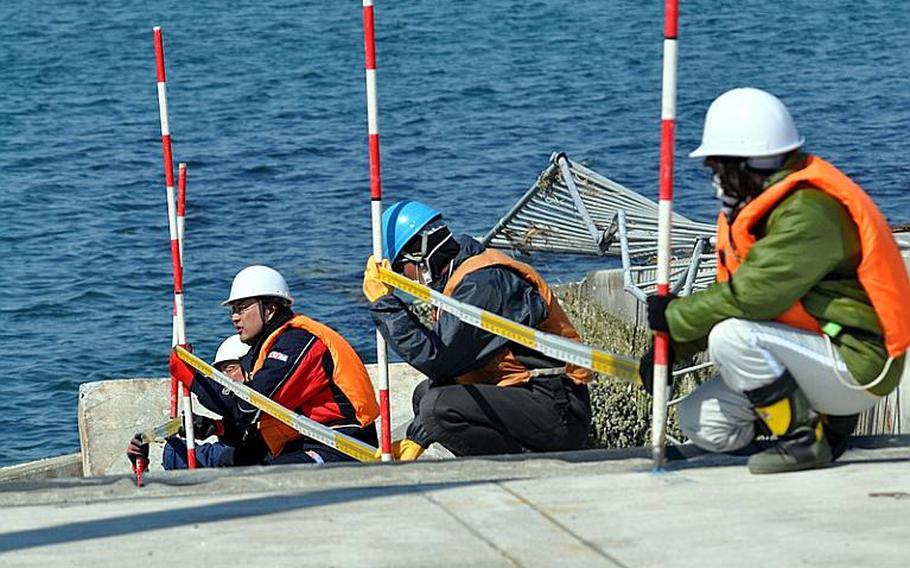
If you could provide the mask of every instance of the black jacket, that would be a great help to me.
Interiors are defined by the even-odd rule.
[[[374,322],[393,350],[406,362],[426,375],[434,386],[452,384],[456,377],[482,366],[501,350],[509,346],[516,350],[520,347],[508,340],[463,322],[441,310],[432,330],[423,326],[404,301],[393,295],[387,295],[372,303],[370,309]],[[510,269],[502,267],[489,267],[467,274],[452,293],[453,298],[531,327],[537,327],[547,316],[547,308],[543,299],[532,285]],[[486,248],[471,237],[463,236],[456,239],[461,247],[449,274],[467,259],[483,252]],[[433,285],[440,292],[445,285],[444,280]]]

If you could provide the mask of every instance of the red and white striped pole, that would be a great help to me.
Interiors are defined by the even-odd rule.
[[[184,250],[185,209],[186,201],[186,164],[181,162],[178,166],[177,197],[177,234],[181,268],[185,265],[183,256]],[[172,380],[171,384],[170,399],[171,409],[170,407],[171,418],[176,417],[177,413],[178,387],[177,381]],[[172,344],[178,344],[177,335],[177,307],[175,302],[173,313],[173,325]]]
[[[677,68],[678,52],[677,40],[678,32],[678,0],[665,0],[661,120],[661,150],[659,180],[657,287],[658,294],[664,296],[669,294],[669,271],[671,251],[673,175],[676,115]],[[652,422],[652,456],[655,468],[660,468],[664,463],[667,414],[667,386],[669,371],[669,335],[665,332],[657,332],[655,339]]]
[[[168,115],[163,39],[161,28],[157,26],[153,30],[156,64],[157,86],[165,175],[168,216],[174,289],[174,325],[175,331],[173,339],[175,345],[186,345],[184,309],[182,263],[178,236],[173,164]],[[190,469],[196,469],[195,446],[190,393],[184,386],[182,393],[187,449],[187,462]],[[176,382],[172,376],[172,393]],[[176,409],[172,407],[172,412],[176,415]]]
[[[177,227],[178,245],[181,267],[184,267],[184,244],[185,222],[186,200],[186,186],[187,164],[182,162],[178,164],[178,182],[176,219],[177,223]]]
[[[167,106],[166,85],[166,79],[163,48],[163,37],[160,27],[154,27],[153,31],[156,60],[156,73],[159,108],[159,115],[161,127],[163,156],[165,172],[166,191],[168,195],[172,195],[174,185],[171,141]],[[170,417],[175,418],[178,413],[178,402],[179,382],[171,376],[170,391]],[[172,308],[172,345],[179,344],[178,337],[178,318],[177,295],[175,286],[175,297]],[[170,224],[170,211],[169,213],[169,226]]]
[[[177,247],[180,253],[180,261],[181,277],[183,273],[183,238],[184,218],[186,214],[186,163],[180,162],[177,166]],[[171,379],[171,418],[177,417],[177,393],[179,388],[177,382]],[[171,339],[173,345],[179,345],[180,343],[177,339],[177,302],[174,302],[174,316],[173,335]]]
[[[379,262],[383,256],[381,226],[382,200],[379,140],[375,45],[373,0],[363,0],[363,15],[366,89],[367,103],[371,193],[372,245],[374,258]],[[379,383],[381,430],[381,461],[391,461],[391,431],[389,389],[389,377],[386,341],[377,329],[376,334],[377,356],[377,364],[379,375]]]

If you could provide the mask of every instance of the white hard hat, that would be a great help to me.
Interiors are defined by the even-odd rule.
[[[706,114],[701,145],[688,156],[693,157],[719,156],[753,158],[777,156],[803,146],[804,140],[799,135],[788,109],[777,97],[760,89],[752,88],[736,88],[722,94],[713,101]]]
[[[240,360],[249,351],[250,346],[242,342],[239,334],[234,334],[225,339],[220,345],[217,350],[214,360],[212,364],[216,366],[220,363],[231,361]]]
[[[286,280],[277,270],[263,265],[252,265],[243,269],[234,277],[228,299],[222,302],[222,306],[238,300],[257,297],[274,297],[286,300],[289,304],[293,302]]]

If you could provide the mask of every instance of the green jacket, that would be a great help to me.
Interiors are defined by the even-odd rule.
[[[801,299],[805,308],[822,326],[833,321],[844,328],[832,340],[854,378],[865,385],[879,376],[887,359],[879,320],[856,274],[860,259],[860,244],[857,230],[847,210],[834,198],[815,188],[794,190],[779,203],[758,227],[757,240],[731,280],[712,284],[709,288],[672,301],[666,311],[671,337],[678,353],[683,355],[706,348],[709,331],[718,323],[729,318],[763,321],[773,320]],[[885,379],[869,392],[883,396],[897,387],[902,373],[904,356],[894,361]],[[794,170],[784,169],[769,177],[764,187],[772,186]]]

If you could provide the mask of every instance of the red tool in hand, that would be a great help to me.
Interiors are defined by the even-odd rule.
[[[130,441],[127,450],[127,455],[132,465],[132,470],[135,474],[137,487],[142,487],[142,478],[144,471],[148,468],[149,460],[149,443],[141,433],[137,433]]]

